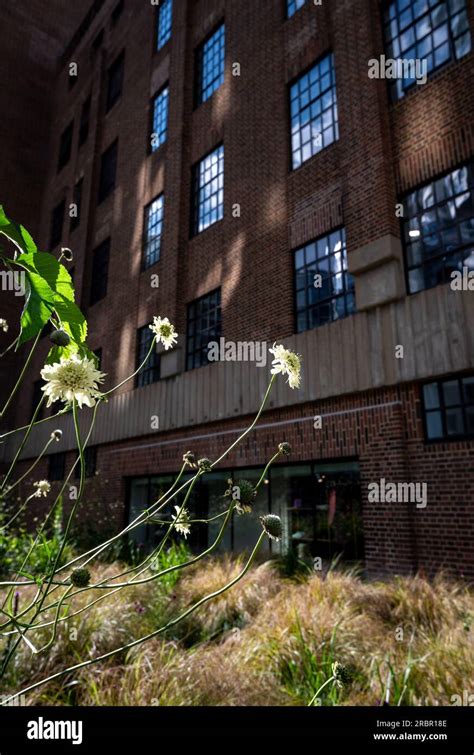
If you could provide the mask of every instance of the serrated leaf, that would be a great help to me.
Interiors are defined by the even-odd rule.
[[[2,205],[0,205],[0,233],[2,233],[14,243],[21,252],[34,253],[37,251],[37,247],[33,239],[27,230],[21,225],[9,219],[6,214]]]
[[[18,257],[15,262],[28,272],[41,276],[47,283],[51,290],[59,295],[63,299],[74,302],[74,289],[71,277],[66,269],[52,254],[44,252],[37,252],[33,254],[23,254]]]
[[[73,301],[62,300],[59,296],[55,296],[55,309],[64,328],[72,337],[77,344],[84,342],[87,336],[87,324],[84,316],[79,308]]]
[[[42,329],[52,315],[54,307],[54,294],[39,275],[32,276],[27,272],[26,287],[25,305],[22,312],[20,321],[21,327],[21,333],[17,343],[17,349],[23,343],[36,336]]]

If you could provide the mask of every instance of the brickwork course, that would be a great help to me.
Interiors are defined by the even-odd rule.
[[[125,379],[135,368],[138,330],[158,314],[169,316],[181,337],[177,350],[162,357],[162,380],[142,389],[129,380],[107,407],[107,418],[93,437],[101,481],[98,505],[114,505],[118,523],[127,520],[130,479],[178,472],[184,451],[215,459],[257,412],[270,368],[216,363],[186,371],[187,304],[220,287],[223,337],[229,341],[283,342],[303,354],[303,389],[295,393],[280,384],[257,428],[220,466],[226,470],[262,466],[284,439],[292,445],[291,464],[359,464],[365,567],[369,574],[446,571],[470,579],[474,578],[474,448],[472,432],[434,441],[426,436],[422,396],[424,383],[467,378],[474,374],[473,291],[454,292],[448,284],[408,294],[402,223],[396,209],[408,192],[472,161],[474,149],[473,52],[444,64],[397,102],[390,102],[387,80],[368,78],[368,60],[385,54],[382,17],[385,4],[374,0],[308,1],[288,19],[285,0],[174,0],[171,39],[156,50],[157,6],[143,0],[126,0],[115,24],[111,18],[118,1],[56,3],[43,13],[35,9],[23,23],[31,43],[27,51],[13,45],[0,53],[0,68],[9,82],[18,79],[18,88],[9,85],[4,106],[11,116],[0,125],[2,150],[10,159],[0,167],[2,201],[8,214],[30,229],[41,247],[48,250],[52,210],[64,199],[68,208],[77,182],[83,178],[81,217],[71,232],[67,212],[60,245],[71,248],[77,299],[89,322],[89,348],[101,350],[107,388]],[[356,312],[347,318],[296,334],[294,251],[339,227],[345,227],[348,266],[355,279]],[[293,170],[291,160],[289,91],[292,84],[330,51],[334,56],[340,138]],[[197,235],[191,235],[192,166],[221,143],[224,147],[224,218]],[[204,104],[195,107],[196,49],[223,21],[225,25],[225,81]],[[144,208],[163,192],[166,208],[158,263],[143,270]],[[427,483],[427,503],[369,501],[369,484],[381,481]],[[29,421],[33,389],[50,345],[43,337],[10,421],[12,427]],[[107,295],[91,307],[92,252],[107,238],[111,240]],[[167,84],[170,90],[167,142],[150,152],[152,98]],[[118,139],[116,187],[103,202],[97,203],[101,156]],[[115,104],[106,112],[107,71],[124,51],[123,91]],[[74,122],[71,158],[58,173],[57,164],[61,133]],[[78,145],[81,109],[90,96],[88,140]],[[13,28],[17,20],[8,4],[0,12],[1,28]],[[57,450],[66,452],[66,467],[74,461],[73,446],[66,435]],[[9,379],[26,352],[25,346],[6,369]],[[34,480],[48,476],[48,458],[35,469]],[[474,3],[466,1],[469,28],[474,31]],[[70,87],[69,64],[78,63],[77,83]],[[150,416],[159,415],[159,430],[150,430]],[[152,276],[159,275],[159,289],[151,286]]]

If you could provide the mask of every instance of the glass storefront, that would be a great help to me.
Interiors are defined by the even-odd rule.
[[[261,531],[259,517],[270,511],[282,517],[283,537],[279,543],[264,541],[263,555],[293,552],[300,557],[311,558],[320,557],[324,563],[339,557],[346,561],[363,561],[364,553],[359,466],[357,462],[343,462],[327,463],[311,462],[305,464],[274,466],[259,489],[251,515],[234,515],[216,552],[247,552],[252,549]],[[261,473],[261,469],[240,469],[232,471],[218,471],[207,474],[198,481],[188,502],[191,519],[212,519],[228,507],[229,499],[224,497],[230,477],[235,485],[243,479],[256,483]],[[132,479],[130,483],[128,515],[129,522],[167,491],[175,479],[172,475]],[[188,542],[193,551],[202,551],[215,541],[222,523],[222,517],[207,523],[192,524]],[[133,530],[131,536],[136,545],[140,544],[149,551],[159,542],[164,530],[161,525],[149,524]],[[166,507],[167,517],[174,512],[174,505],[182,503],[184,492]]]

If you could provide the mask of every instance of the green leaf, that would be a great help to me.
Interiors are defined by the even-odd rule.
[[[52,291],[56,293],[63,299],[74,302],[74,290],[71,277],[66,269],[52,254],[43,252],[35,252],[37,253],[22,254],[14,261],[24,269],[32,274],[36,274],[42,277],[46,282]]]
[[[79,308],[73,301],[62,300],[58,295],[55,299],[55,309],[65,329],[71,336],[77,344],[83,343],[87,336],[87,324],[84,316]]]
[[[37,250],[37,246],[29,233],[23,226],[9,219],[6,214],[2,205],[0,205],[0,232],[8,238],[18,247],[21,252],[35,253]]]
[[[17,349],[23,343],[36,336],[42,329],[52,315],[54,307],[54,294],[49,287],[40,276],[34,276],[27,274],[25,305],[20,319],[21,327],[21,333],[16,346]]]

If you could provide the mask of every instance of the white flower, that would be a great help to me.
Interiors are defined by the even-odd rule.
[[[2,318],[0,318],[0,329],[2,329],[5,333],[7,332],[9,327],[6,319]]]
[[[47,496],[51,489],[51,486],[48,480],[41,480],[33,484],[37,489],[34,494],[35,497]]]
[[[45,366],[41,372],[41,376],[47,383],[42,389],[48,397],[48,408],[54,401],[61,400],[69,404],[75,399],[81,409],[83,404],[90,407],[94,406],[95,400],[101,396],[97,385],[103,381],[105,375],[96,369],[94,361],[74,355],[68,358],[62,357],[59,363]]]
[[[180,506],[175,506],[176,515],[172,515],[172,519],[174,523],[174,527],[178,533],[182,534],[186,539],[189,532],[190,534],[191,528],[189,522],[189,515],[188,511],[184,508],[180,513]]]
[[[149,327],[157,337],[157,342],[162,342],[166,351],[177,342],[177,337],[178,335],[175,330],[174,325],[172,325],[167,317],[163,318],[154,316],[153,320],[153,324],[149,326]]]
[[[272,362],[273,369],[271,370],[271,374],[279,374],[288,375],[288,383],[292,389],[301,387],[300,386],[301,359],[299,355],[284,348],[283,345],[278,345],[275,343],[273,347],[269,349],[270,353],[273,354],[274,358]]]

